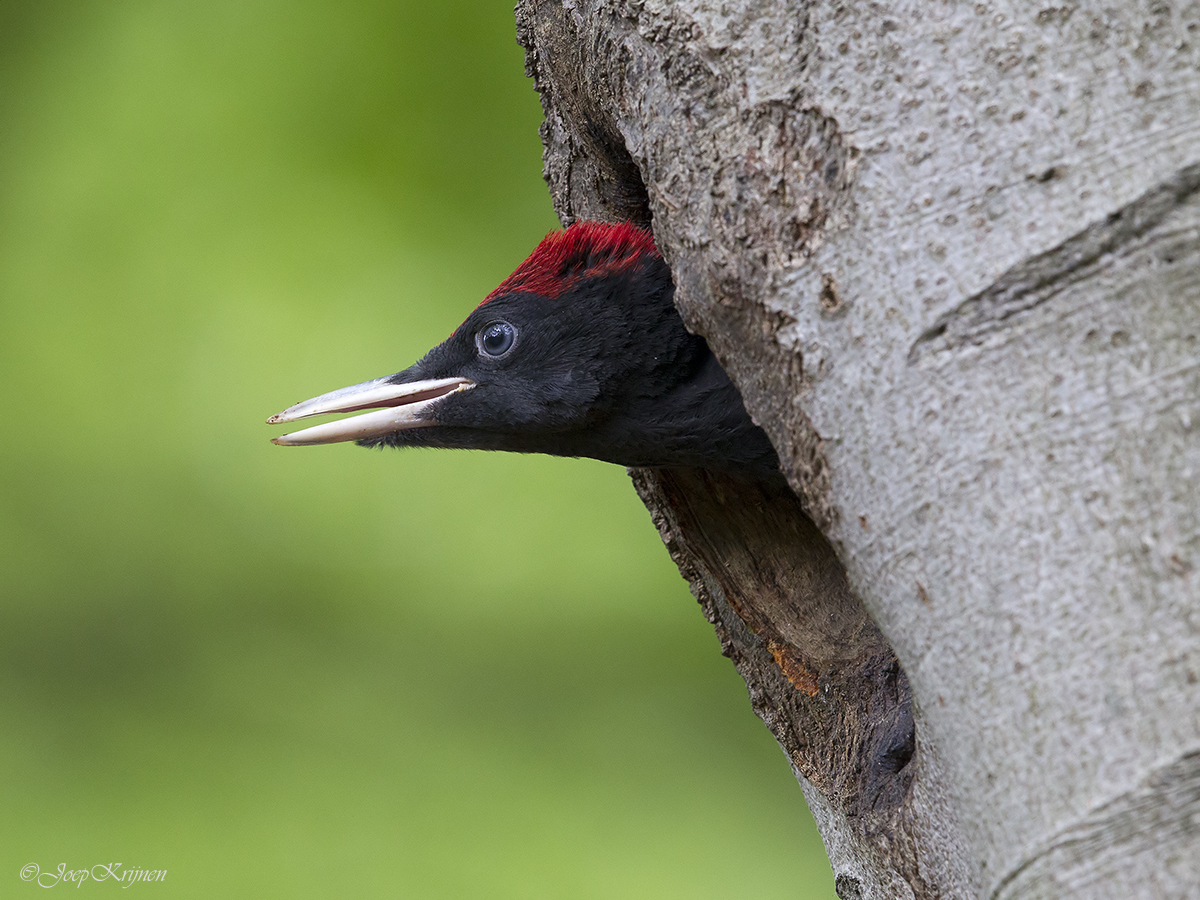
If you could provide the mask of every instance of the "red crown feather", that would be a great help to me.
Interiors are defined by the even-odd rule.
[[[650,232],[628,223],[575,222],[564,230],[549,233],[518,268],[484,299],[483,303],[503,294],[518,292],[528,292],[550,297],[560,296],[576,279],[614,273],[629,268],[645,255],[659,256]]]

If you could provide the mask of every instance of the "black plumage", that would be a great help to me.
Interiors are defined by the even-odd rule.
[[[736,390],[701,337],[688,333],[674,306],[671,274],[648,233],[628,225],[581,223],[547,237],[532,255],[444,341],[411,367],[389,377],[329,393],[286,410],[269,421],[282,422],[322,413],[379,410],[277,438],[276,443],[291,445],[353,440],[368,446],[416,446],[485,449],[588,457],[629,466],[706,468],[765,479],[779,478],[778,458],[762,430],[751,421]]]

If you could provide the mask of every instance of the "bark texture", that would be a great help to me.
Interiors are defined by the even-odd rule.
[[[522,0],[517,29],[545,109],[546,176],[562,220],[593,218],[649,223],[674,272],[684,322],[707,338],[778,450],[795,494],[703,473],[636,471],[633,481],[749,688],[753,704],[789,756],[826,840],[841,897],[1131,898],[1200,896],[1200,292],[1200,2],[874,3],[686,0]]]

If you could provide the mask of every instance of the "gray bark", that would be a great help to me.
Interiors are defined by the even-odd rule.
[[[786,751],[826,840],[841,897],[1135,898],[1200,897],[1200,203],[1200,2],[1080,3],[1040,7],[995,0],[945,4],[684,0],[522,0],[517,26],[545,111],[546,175],[560,216],[649,223],[674,273],[684,322],[707,338],[779,451],[794,494],[696,472],[633,472],[636,487],[749,688],[753,705]]]

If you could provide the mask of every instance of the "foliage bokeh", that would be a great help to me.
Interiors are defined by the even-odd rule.
[[[84,868],[103,861],[169,871],[168,881],[138,888],[166,896],[832,897],[828,866],[794,780],[619,468],[586,461],[447,452],[372,453],[350,446],[297,450],[272,447],[265,416],[299,399],[401,368],[443,338],[555,223],[540,175],[539,107],[514,41],[510,0],[415,2],[8,0],[0,6],[0,366],[4,403],[0,511],[0,894],[19,896],[21,866]]]

